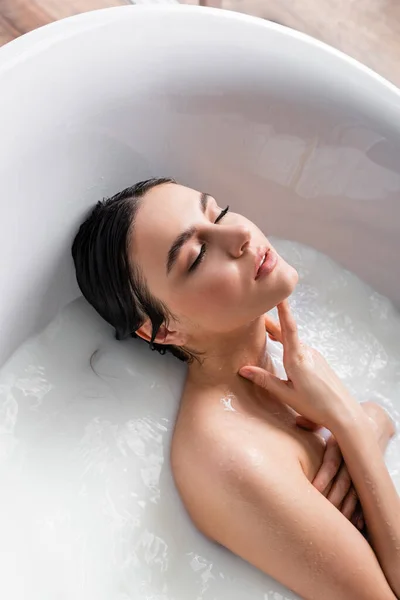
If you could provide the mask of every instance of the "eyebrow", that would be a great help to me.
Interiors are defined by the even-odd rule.
[[[177,261],[181,250],[184,245],[187,241],[193,237],[196,232],[196,227],[191,226],[176,237],[168,252],[166,267],[167,275],[168,275]],[[200,208],[204,215],[205,211],[206,213],[209,198],[210,198],[209,194],[204,193],[200,193],[199,200]]]

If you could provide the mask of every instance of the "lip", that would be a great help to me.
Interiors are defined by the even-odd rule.
[[[266,247],[258,249],[256,256],[255,263],[255,279],[257,280],[271,273],[274,269],[277,263],[278,259],[277,255],[271,248]],[[264,262],[259,269],[260,262],[265,255]]]

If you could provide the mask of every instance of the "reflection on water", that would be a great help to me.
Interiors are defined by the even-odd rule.
[[[151,353],[139,340],[115,341],[112,331],[81,298],[65,308],[43,333],[20,348],[0,373],[0,526],[1,596],[11,600],[193,600],[293,600],[295,596],[227,551],[207,541],[192,526],[176,492],[169,467],[169,446],[186,368],[174,358]],[[292,301],[302,337],[322,351],[360,400],[374,399],[388,408],[400,429],[400,320],[388,302],[327,259],[306,247],[282,241],[276,244],[286,258],[300,270],[301,282]],[[388,448],[387,461],[393,479],[400,491],[400,436]],[[235,410],[234,398],[221,398],[225,410]]]

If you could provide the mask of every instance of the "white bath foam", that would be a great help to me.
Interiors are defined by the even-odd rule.
[[[186,368],[177,359],[150,352],[139,340],[116,341],[111,330],[81,298],[67,307],[40,335],[24,344],[0,372],[0,384],[0,596],[12,600],[249,600],[292,600],[297,597],[272,580],[223,549],[206,541],[191,524],[175,490],[169,466],[169,446]],[[373,399],[389,410],[400,432],[400,318],[388,301],[322,255],[301,245],[275,240],[278,251],[300,271],[301,280],[292,302],[302,338],[322,351],[360,401]],[[387,466],[400,492],[400,439],[398,434],[387,449]]]

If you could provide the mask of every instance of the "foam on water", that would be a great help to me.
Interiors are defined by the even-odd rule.
[[[293,600],[296,596],[225,550],[206,541],[192,526],[175,491],[169,465],[169,447],[186,368],[173,357],[153,354],[139,340],[115,341],[112,331],[81,298],[65,308],[41,334],[25,343],[2,369],[0,379],[0,596],[9,600],[249,600]],[[389,302],[326,257],[306,247],[286,241],[274,241],[281,254],[300,271],[301,282],[292,300],[302,339],[320,349],[359,400],[375,399],[389,410],[400,431],[400,318]],[[400,492],[400,439],[398,434],[387,449],[387,466]]]

